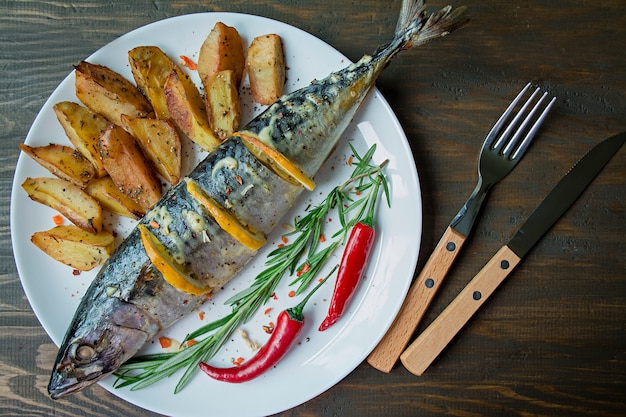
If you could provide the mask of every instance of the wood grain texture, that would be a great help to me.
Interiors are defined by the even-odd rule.
[[[473,316],[478,312],[480,308],[510,274],[521,260],[512,250],[505,245],[499,250],[441,313],[407,348],[401,355],[400,359],[404,367],[415,375],[421,376]],[[500,267],[504,261],[508,267]]]
[[[383,338],[369,355],[366,361],[373,367],[384,372],[390,372],[411,340],[412,336],[436,295],[438,290],[442,285],[455,260],[460,254],[465,241],[467,237],[448,226],[443,235],[435,247],[422,269],[418,274],[408,291],[401,308],[391,326]]]
[[[481,2],[432,0],[429,6],[468,5],[472,22],[460,32],[398,58],[382,75],[377,85],[397,115],[408,136],[418,168],[423,194],[424,225],[419,270],[475,184],[475,155],[486,133],[506,105],[525,83],[531,80],[558,97],[557,105],[528,154],[512,174],[494,188],[474,232],[416,332],[422,331],[512,234],[572,164],[594,144],[626,129],[626,2],[619,0],[596,2],[553,0],[520,1],[486,0]],[[386,375],[363,363],[335,387],[281,416],[517,416],[621,416],[626,408],[626,232],[626,150],[622,149],[584,194],[518,267],[426,372],[418,378],[399,366]],[[127,31],[171,16],[208,11],[230,11],[256,14],[280,20],[309,31],[354,60],[389,40],[401,1],[262,0],[88,1],[0,0],[0,145],[0,347],[0,416],[151,416],[155,415],[125,402],[96,386],[63,401],[51,401],[44,391],[56,349],[38,323],[23,292],[12,256],[9,215],[10,193],[19,147],[42,104],[76,63]]]

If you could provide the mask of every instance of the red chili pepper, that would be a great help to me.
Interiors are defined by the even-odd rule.
[[[278,317],[276,326],[268,342],[258,351],[256,355],[249,360],[236,367],[222,368],[214,367],[202,361],[199,365],[201,370],[214,379],[221,381],[233,383],[241,383],[253,379],[269,369],[279,361],[288,351],[296,339],[304,325],[304,317],[292,309],[282,310]]]
[[[260,375],[272,367],[285,355],[296,340],[304,325],[304,319],[303,310],[306,303],[316,290],[325,282],[328,277],[321,281],[299,304],[294,307],[282,311],[279,315],[274,329],[267,343],[249,360],[235,367],[223,368],[214,367],[202,361],[199,365],[201,370],[214,379],[221,381],[233,383],[242,383],[253,379]]]
[[[326,317],[319,327],[319,331],[324,331],[334,324],[342,315],[347,305],[354,293],[365,269],[374,240],[375,234],[371,218],[368,218],[355,224],[352,230],[344,250],[328,312]]]
[[[347,305],[352,297],[364,272],[375,239],[374,220],[374,215],[379,188],[382,182],[380,179],[374,183],[374,187],[368,197],[368,206],[365,218],[354,225],[352,229],[344,250],[328,312],[326,317],[319,327],[319,331],[324,331],[334,324],[343,314]]]

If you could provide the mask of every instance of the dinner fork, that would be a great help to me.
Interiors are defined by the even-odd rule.
[[[536,88],[529,98],[523,103],[516,113],[515,109],[531,87],[529,82],[510,104],[486,136],[478,158],[478,179],[475,189],[447,228],[415,282],[413,283],[395,320],[383,338],[369,356],[367,360],[373,367],[384,372],[390,372],[406,346],[455,260],[472,229],[487,194],[491,187],[510,173],[526,152],[556,99],[552,98],[546,105],[544,103],[548,95],[547,91],[537,100],[541,88]]]

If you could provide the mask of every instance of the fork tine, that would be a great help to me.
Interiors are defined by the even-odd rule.
[[[513,153],[512,158],[514,160],[522,157],[528,148],[532,140],[542,124],[551,108],[554,104],[556,100],[556,97],[553,97],[552,99],[544,109],[540,116],[537,119],[529,131],[526,136],[522,141],[516,151]],[[536,106],[533,111],[538,107]],[[545,92],[544,96],[547,94]]]
[[[524,87],[518,94],[515,98],[509,105],[494,125],[487,135],[484,142],[486,144],[483,146],[491,146],[491,143],[495,140],[502,128],[504,124],[507,120],[513,111],[515,107],[529,88],[530,88],[531,84],[530,82],[524,86]]]
[[[493,146],[494,150],[495,149],[501,148],[505,142],[507,142],[512,132],[518,125],[520,120],[523,116],[527,109],[538,94],[539,94],[540,90],[538,87],[533,93],[530,98],[526,101],[517,113],[512,121],[510,122],[505,130]],[[503,154],[506,152],[502,152]]]
[[[502,154],[506,156],[511,154],[513,149],[516,147],[520,138],[523,134],[527,126],[532,120],[535,114],[549,93],[545,92],[528,114],[511,139],[505,146],[502,152]],[[527,108],[530,103],[530,99],[523,108],[522,108],[518,114],[518,117],[522,117]],[[538,88],[535,93],[539,93],[539,88]]]

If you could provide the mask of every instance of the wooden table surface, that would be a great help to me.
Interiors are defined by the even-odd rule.
[[[468,5],[472,22],[459,32],[397,58],[376,84],[393,108],[409,138],[421,181],[424,225],[418,268],[422,266],[446,227],[476,184],[476,155],[486,132],[521,86],[530,80],[556,96],[558,103],[529,154],[509,177],[494,189],[473,235],[417,331],[423,329],[512,234],[556,183],[593,144],[626,129],[626,2],[619,0],[594,2],[570,1],[449,0],[453,6]],[[592,416],[624,416],[626,398],[626,149],[622,149],[584,194],[528,256],[422,377],[414,376],[398,365],[390,374],[381,373],[364,362],[336,386],[304,404],[280,414],[286,416]],[[168,1],[155,0],[85,1],[0,0],[0,140],[3,150],[0,161],[0,237],[0,416],[154,416],[96,386],[62,401],[49,400],[45,390],[56,349],[34,315],[21,286],[13,258],[10,234],[10,193],[19,147],[45,100],[77,62],[128,31],[168,17],[204,11],[228,11],[262,15],[294,25],[317,36],[354,60],[390,39],[401,1],[260,0]],[[429,6],[443,6],[448,2],[432,1]]]

